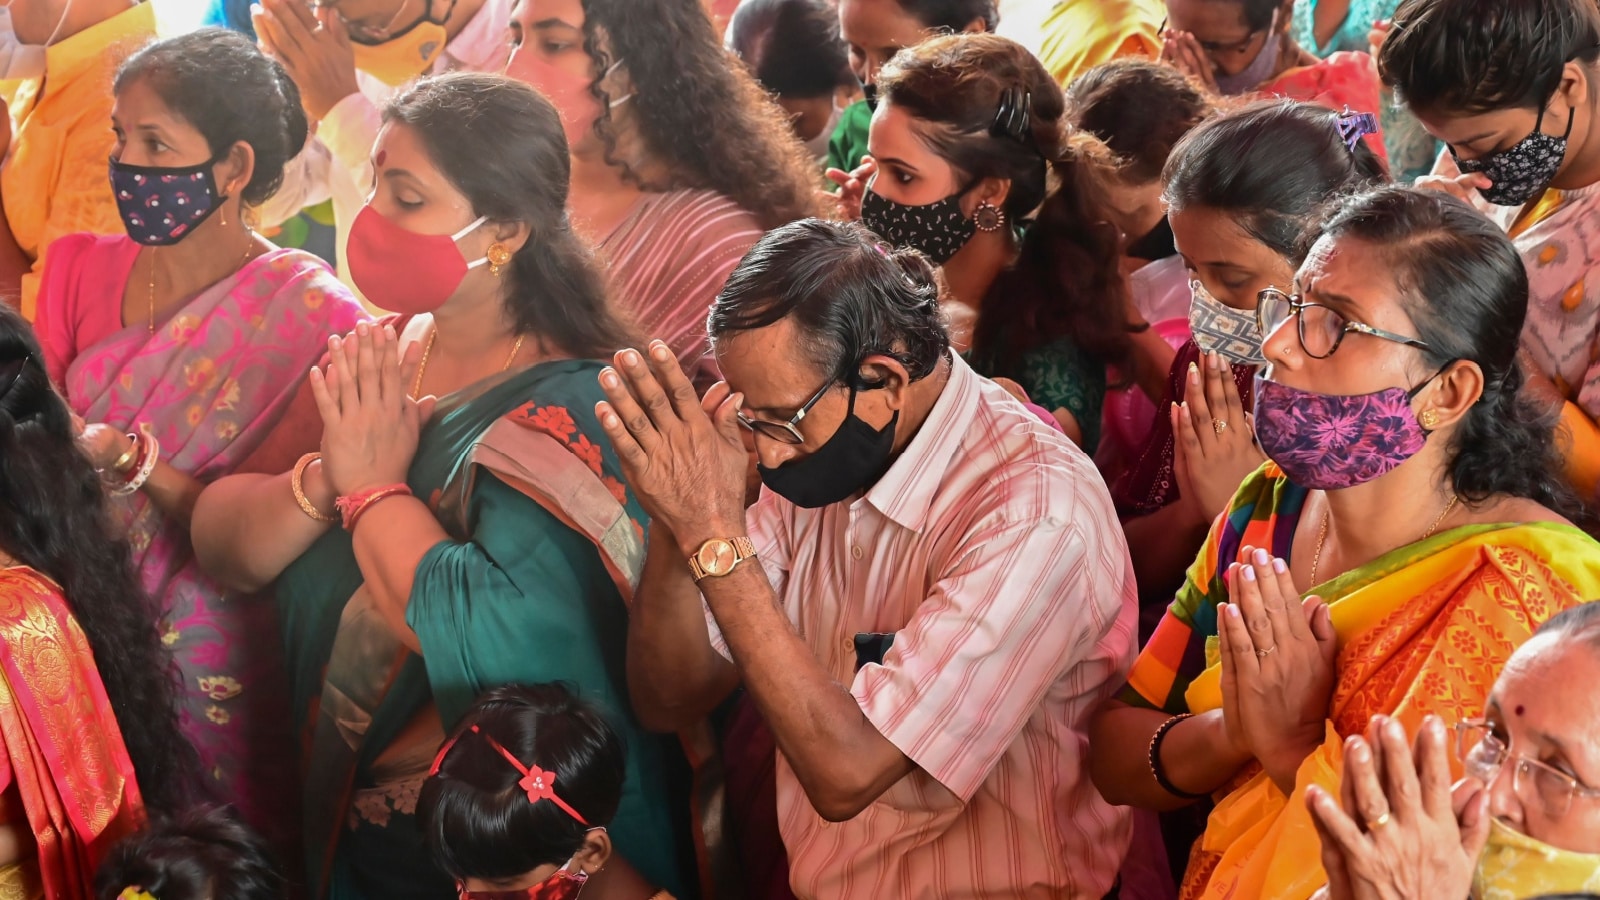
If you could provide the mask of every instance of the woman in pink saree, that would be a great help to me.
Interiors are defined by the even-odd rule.
[[[236,803],[250,823],[279,841],[290,840],[293,819],[292,739],[277,643],[275,613],[267,599],[229,594],[203,575],[193,561],[189,515],[203,485],[235,471],[283,471],[318,443],[318,433],[285,416],[290,402],[332,333],[346,333],[362,316],[359,305],[320,260],[302,252],[275,248],[242,223],[243,208],[264,201],[281,179],[283,164],[303,144],[307,127],[294,86],[280,67],[239,35],[207,30],[155,44],[130,59],[118,75],[113,121],[119,140],[110,175],[129,236],[69,235],[53,245],[43,279],[37,323],[48,373],[86,425],[80,442],[107,482],[116,516],[125,526],[143,588],[160,603],[162,640],[173,650],[183,678],[182,723],[219,795]]]

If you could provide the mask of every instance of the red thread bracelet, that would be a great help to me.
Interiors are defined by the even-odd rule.
[[[362,491],[352,495],[340,497],[336,500],[336,510],[341,514],[343,527],[346,531],[353,532],[357,523],[367,509],[376,503],[393,496],[412,495],[411,489],[406,484],[392,484]]]

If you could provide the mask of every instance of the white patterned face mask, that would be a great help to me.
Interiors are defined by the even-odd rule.
[[[1197,346],[1202,352],[1217,354],[1230,363],[1246,365],[1262,365],[1265,361],[1262,351],[1263,336],[1256,313],[1237,310],[1215,299],[1198,279],[1192,279],[1190,284],[1192,296],[1189,315],[1190,330]]]

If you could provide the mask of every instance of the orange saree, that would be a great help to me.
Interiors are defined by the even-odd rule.
[[[69,900],[90,899],[94,870],[107,846],[142,825],[144,811],[133,768],[85,636],[55,582],[27,567],[0,569],[0,755],[0,792],[15,790],[38,848],[35,860],[0,871],[0,900],[39,896]]]

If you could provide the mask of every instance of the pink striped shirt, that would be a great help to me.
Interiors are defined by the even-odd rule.
[[[779,820],[791,865],[791,883],[798,898],[1078,898],[1100,900],[1114,882],[1131,834],[1127,810],[1110,806],[1093,787],[1086,772],[1087,718],[1122,682],[1136,650],[1136,595],[1130,558],[1107,491],[1088,456],[956,356],[951,378],[923,426],[882,479],[859,498],[817,510],[801,509],[766,491],[750,515],[751,536],[787,614],[822,665],[850,690],[871,722],[919,767],[847,823],[828,823],[817,814],[780,752],[777,763]],[[855,637],[864,633],[895,636],[881,663],[856,667]],[[707,610],[713,644],[728,651]]]
[[[756,218],[725,196],[709,190],[684,190],[644,196],[618,227],[597,246],[619,306],[634,318],[643,336],[665,341],[689,372],[708,364],[706,320],[713,301],[742,257],[764,233]]]

